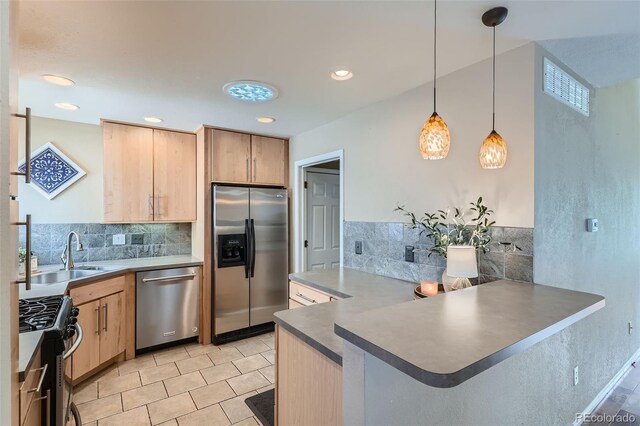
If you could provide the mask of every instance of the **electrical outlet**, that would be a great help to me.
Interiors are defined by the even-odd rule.
[[[116,246],[117,245],[125,245],[125,234],[114,234],[113,237],[112,241],[112,245]]]
[[[575,366],[573,372],[573,380],[574,386],[577,386],[579,382],[579,367],[577,366]]]
[[[355,244],[355,254],[359,254],[358,255],[362,254],[362,241],[356,241]]]
[[[405,261],[414,263],[414,247],[412,246],[405,246],[405,251],[404,255]]]
[[[594,218],[588,218],[586,221],[587,232],[598,232],[599,227],[599,223],[598,219]]]
[[[628,324],[628,334],[631,335],[633,331],[633,328],[632,321],[629,321]]]
[[[134,245],[140,245],[144,244],[144,235],[142,234],[132,234],[131,237],[131,244]]]

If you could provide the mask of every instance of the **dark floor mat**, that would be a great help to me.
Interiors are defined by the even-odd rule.
[[[246,404],[260,421],[265,426],[274,426],[275,398],[275,390],[272,389],[244,399]]]

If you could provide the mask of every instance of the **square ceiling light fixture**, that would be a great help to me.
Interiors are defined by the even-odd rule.
[[[235,81],[226,84],[223,86],[223,90],[226,94],[235,99],[247,102],[266,102],[274,100],[278,97],[278,90],[274,87],[265,83],[257,81]]]

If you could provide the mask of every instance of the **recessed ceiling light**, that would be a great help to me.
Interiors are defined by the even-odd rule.
[[[274,118],[270,117],[257,117],[256,120],[261,123],[266,123],[264,124],[272,123],[276,121]]]
[[[67,78],[59,76],[46,74],[42,75],[43,79],[50,83],[55,84],[61,86],[70,86],[75,85],[75,82]]]
[[[58,102],[60,103],[55,103],[55,106],[62,109],[69,110],[76,110],[80,108],[76,105],[70,103],[64,102]]]
[[[255,81],[234,81],[223,86],[223,91],[230,96],[241,101],[254,102],[265,102],[273,100],[278,97],[278,90],[274,87],[266,83]]]
[[[331,77],[335,80],[342,81],[347,80],[353,77],[353,72],[347,69],[339,69],[337,70],[336,70],[331,73]]]
[[[162,123],[163,121],[163,119],[155,117],[144,117],[144,120],[151,123]]]

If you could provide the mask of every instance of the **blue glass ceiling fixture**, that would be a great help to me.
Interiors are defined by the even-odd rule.
[[[223,91],[230,96],[241,101],[254,102],[265,102],[273,100],[277,98],[278,92],[276,88],[263,82],[253,81],[235,81],[227,84],[223,87]]]

